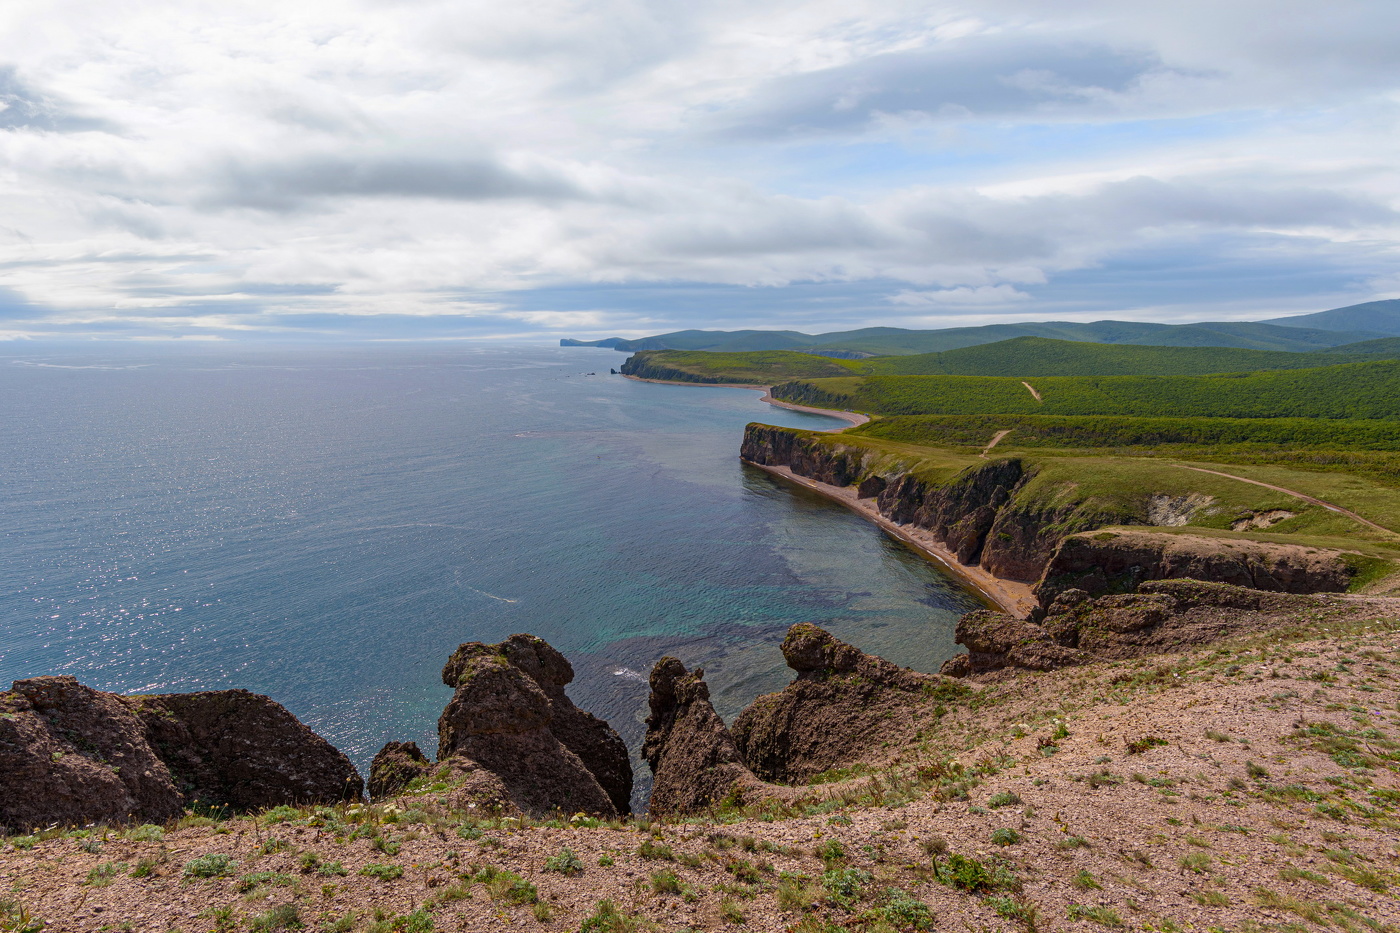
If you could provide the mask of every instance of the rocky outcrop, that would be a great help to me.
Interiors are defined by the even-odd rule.
[[[660,817],[704,812],[723,802],[750,803],[773,795],[774,789],[766,787],[745,764],[733,738],[713,708],[701,669],[690,673],[678,659],[667,656],[656,664],[650,676],[651,690],[643,755],[655,776],[649,810]]]
[[[1077,589],[1092,594],[1131,592],[1147,581],[1191,578],[1280,593],[1345,592],[1353,574],[1343,553],[1335,550],[1246,540],[1128,530],[1113,530],[1067,536],[1055,552],[1035,590],[1042,606],[1047,608],[1064,590]]]
[[[87,688],[69,675],[16,681],[11,690],[0,695],[0,825],[16,831],[52,824],[72,825],[133,819],[162,821],[197,803],[243,809],[360,798],[362,780],[349,760],[271,699],[241,690],[129,697]]]
[[[1039,624],[983,609],[963,616],[956,627],[956,640],[970,650],[944,664],[941,672],[950,676],[966,676],[1013,668],[1046,671],[1080,664],[1124,659],[1189,649],[1227,638],[1295,622],[1301,612],[1318,607],[1320,597],[1262,592],[1256,589],[1192,580],[1168,580],[1143,583],[1137,593],[1093,597],[1083,590],[1067,589],[1059,592]]]
[[[525,812],[587,812],[611,816],[628,812],[632,777],[625,745],[609,725],[576,708],[562,690],[574,675],[566,659],[538,637],[516,634],[498,645],[472,643],[461,645],[444,666],[443,681],[456,690],[439,720],[439,762],[463,758],[498,776],[514,805]]]
[[[376,799],[399,793],[414,781],[427,776],[433,771],[433,765],[416,743],[411,742],[389,742],[376,754],[371,764],[368,791],[371,798]]]
[[[927,702],[944,678],[915,672],[862,652],[812,624],[792,625],[782,645],[784,659],[797,676],[784,691],[757,698],[737,719],[730,733],[744,763],[762,780],[786,783],[805,782],[816,774],[857,762],[883,743],[898,743],[912,727],[909,709]]]

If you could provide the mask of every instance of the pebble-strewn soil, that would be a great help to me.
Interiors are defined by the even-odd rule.
[[[1373,599],[1314,613],[1296,627],[1205,650],[1037,674],[1004,672],[958,699],[932,698],[922,737],[860,775],[814,787],[806,806],[678,823],[567,821],[529,826],[446,811],[440,786],[385,804],[278,810],[219,822],[189,816],[161,827],[91,829],[9,839],[0,855],[0,929],[183,931],[296,929],[349,931],[540,930],[742,929],[768,931],[905,930],[1400,931],[1400,606]]]

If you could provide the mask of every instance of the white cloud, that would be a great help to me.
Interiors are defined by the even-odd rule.
[[[141,332],[294,328],[301,316],[332,332],[335,317],[474,320],[521,328],[640,328],[673,320],[653,305],[595,307],[584,292],[603,283],[692,283],[773,289],[872,283],[864,314],[853,304],[842,324],[881,323],[970,305],[1078,313],[1070,306],[1089,280],[1124,296],[1127,313],[1179,313],[1190,297],[1160,298],[1163,279],[1195,281],[1200,317],[1244,300],[1218,294],[1229,271],[1310,270],[1308,302],[1383,288],[1400,244],[1397,103],[1391,44],[1400,8],[1379,1],[1327,8],[1278,1],[1162,4],[1085,0],[1066,12],[1027,1],[850,3],[622,0],[536,0],[515,4],[429,0],[310,0],[299,3],[56,0],[0,7],[0,286],[20,297],[0,308],[5,333],[113,325]],[[549,288],[556,308],[515,307],[520,297]],[[1124,256],[1154,257],[1134,273]],[[830,317],[814,297],[809,319]]]

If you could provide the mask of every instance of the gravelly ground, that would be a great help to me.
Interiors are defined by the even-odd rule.
[[[373,807],[278,812],[216,823],[188,818],[181,825],[11,839],[0,854],[0,931],[43,920],[49,930],[203,931],[295,928],[345,930],[578,930],[606,898],[618,908],[597,930],[646,929],[857,930],[1400,930],[1400,693],[1400,615],[1391,601],[1369,601],[1319,619],[1303,641],[1275,634],[1212,650],[1040,674],[1019,673],[990,684],[930,724],[921,743],[894,750],[873,776],[819,789],[833,798],[797,816],[766,821],[733,814],[718,820],[577,827],[481,822],[443,808],[441,790]],[[583,867],[570,875],[545,868],[566,847]],[[190,865],[219,868],[210,855],[230,857],[226,876],[194,877]],[[383,880],[361,873],[378,864]]]

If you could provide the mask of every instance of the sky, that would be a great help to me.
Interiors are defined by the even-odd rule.
[[[299,0],[293,3],[185,0],[7,0],[0,20],[0,339],[389,340],[638,336],[685,328],[779,328],[818,332],[874,325],[921,328],[1038,320],[1248,321],[1400,296],[1400,2],[1180,1],[696,0]]]

